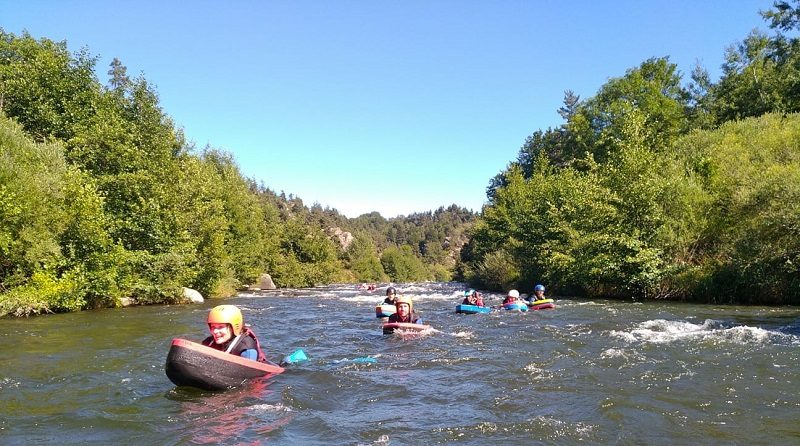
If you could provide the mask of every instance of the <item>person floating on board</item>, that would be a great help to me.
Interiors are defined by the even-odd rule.
[[[526,298],[526,300],[530,303],[543,300],[545,299],[544,293],[545,291],[545,287],[541,284],[537,284],[534,289],[534,293]]]
[[[388,321],[390,323],[406,323],[423,324],[423,320],[413,310],[413,302],[411,298],[406,296],[398,296],[395,303],[396,309],[396,313],[389,316]]]
[[[484,303],[482,297],[480,293],[473,289],[470,289],[464,292],[465,297],[462,303],[464,305],[471,305],[483,307]]]
[[[202,344],[215,349],[260,362],[267,362],[266,357],[261,348],[260,343],[254,332],[243,323],[243,317],[239,308],[234,305],[219,305],[210,310],[207,321],[211,335],[204,340]]]
[[[513,289],[509,291],[507,296],[503,302],[502,305],[512,304],[517,302],[520,298],[520,294],[518,290],[514,289]]]
[[[396,301],[397,292],[395,288],[391,286],[386,289],[386,297],[383,302],[383,304],[395,305]]]

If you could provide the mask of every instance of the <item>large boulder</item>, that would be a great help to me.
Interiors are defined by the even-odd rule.
[[[201,294],[196,290],[185,287],[183,287],[183,297],[188,301],[192,303],[203,303],[204,299]]]
[[[257,285],[258,288],[262,290],[273,290],[277,288],[270,275],[265,273],[260,276]]]

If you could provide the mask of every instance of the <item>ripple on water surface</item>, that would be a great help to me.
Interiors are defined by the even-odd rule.
[[[800,436],[795,417],[800,409],[800,360],[798,349],[800,310],[620,302],[558,298],[556,310],[467,315],[454,313],[464,287],[457,283],[397,284],[400,292],[414,298],[415,308],[434,330],[424,336],[384,336],[373,308],[382,300],[385,284],[372,293],[344,285],[253,293],[225,301],[240,305],[273,360],[302,347],[310,359],[265,382],[256,381],[228,392],[206,392],[174,388],[163,373],[164,360],[172,337],[196,339],[206,336],[205,316],[216,301],[194,306],[142,307],[3,321],[0,333],[6,345],[22,345],[26,348],[0,350],[0,444],[302,444],[401,445],[450,443],[464,445],[507,444],[633,444],[792,443]],[[499,304],[503,294],[483,293],[488,304]]]

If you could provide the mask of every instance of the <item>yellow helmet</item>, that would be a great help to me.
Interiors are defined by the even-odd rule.
[[[410,312],[413,308],[413,302],[411,298],[412,297],[404,296],[401,295],[396,297],[395,302],[395,306],[397,306],[402,303],[405,303],[409,305],[409,310]]]
[[[237,336],[241,334],[243,326],[243,317],[239,308],[234,305],[220,305],[215,307],[208,313],[207,324],[230,324],[234,335]]]

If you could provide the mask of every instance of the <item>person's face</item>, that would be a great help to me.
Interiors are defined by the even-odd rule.
[[[409,315],[410,311],[410,306],[406,303],[401,303],[396,306],[398,315],[404,317]]]
[[[232,331],[229,324],[209,324],[209,329],[214,340],[215,344],[223,344],[232,338]]]
[[[387,296],[390,300],[394,300],[396,297],[396,292],[389,292],[388,294],[387,292]]]
[[[542,290],[536,290],[535,293],[536,296],[540,297],[544,295],[544,291]]]

